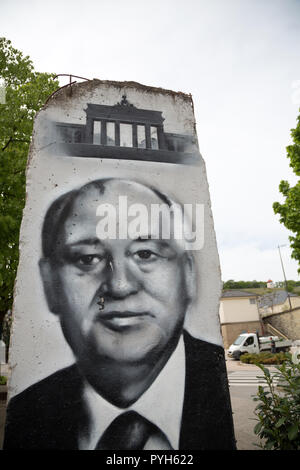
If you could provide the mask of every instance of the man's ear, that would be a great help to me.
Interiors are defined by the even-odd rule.
[[[43,282],[44,292],[47,301],[48,307],[51,312],[55,314],[59,314],[59,310],[57,300],[59,297],[57,290],[57,283],[54,268],[49,258],[42,258],[39,262],[40,273]]]
[[[184,269],[186,288],[187,295],[189,302],[192,302],[196,295],[196,273],[194,259],[191,252],[186,251],[183,256],[184,256]]]

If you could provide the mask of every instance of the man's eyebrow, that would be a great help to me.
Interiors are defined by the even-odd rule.
[[[155,238],[150,234],[148,234],[144,236],[140,236],[137,238],[132,239],[132,241],[139,242],[141,242],[149,240],[157,240],[159,239]]]
[[[71,247],[81,245],[90,245],[88,246],[97,245],[102,245],[102,242],[97,238],[87,238],[89,239],[84,239],[76,241],[69,243],[68,243],[64,246]]]
[[[156,236],[150,234],[143,236],[139,236],[138,238],[134,238],[133,237],[132,242],[141,242],[152,241],[164,244],[165,243],[167,243]]]
[[[170,247],[171,243],[169,242],[171,241],[166,239],[166,240],[158,238],[157,237],[150,234],[149,235],[145,235],[145,237],[143,237],[141,236],[135,239],[132,239],[132,242],[136,242],[140,243],[145,242],[153,242],[157,243],[163,247]]]

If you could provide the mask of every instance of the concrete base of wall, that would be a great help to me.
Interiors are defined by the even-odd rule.
[[[221,330],[223,338],[224,346],[225,349],[228,349],[229,347],[241,333],[246,332],[251,332],[255,333],[257,330],[261,336],[262,334],[262,330],[261,325],[259,321],[253,321],[249,322],[227,323],[221,325]]]

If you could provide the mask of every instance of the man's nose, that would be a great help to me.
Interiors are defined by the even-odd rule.
[[[108,262],[108,273],[107,280],[106,284],[107,290],[106,294],[116,298],[121,298],[137,293],[139,289],[138,281],[134,274],[126,262],[126,260],[120,260],[116,261],[112,260]]]

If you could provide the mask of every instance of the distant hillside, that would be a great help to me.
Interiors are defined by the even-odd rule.
[[[267,288],[267,282],[259,281],[253,280],[255,281],[239,281],[229,280],[223,283],[223,291],[228,290],[238,289],[240,290],[247,291],[261,295],[271,292],[275,290],[286,290],[285,282],[281,282],[283,281],[272,283],[276,286],[273,288]],[[287,280],[287,291],[296,293],[300,296],[300,281]]]
[[[271,293],[271,292],[283,290],[285,289],[281,288],[269,288],[265,287],[267,288],[250,288],[242,289],[245,291],[250,293],[254,293],[258,295],[262,295]]]

